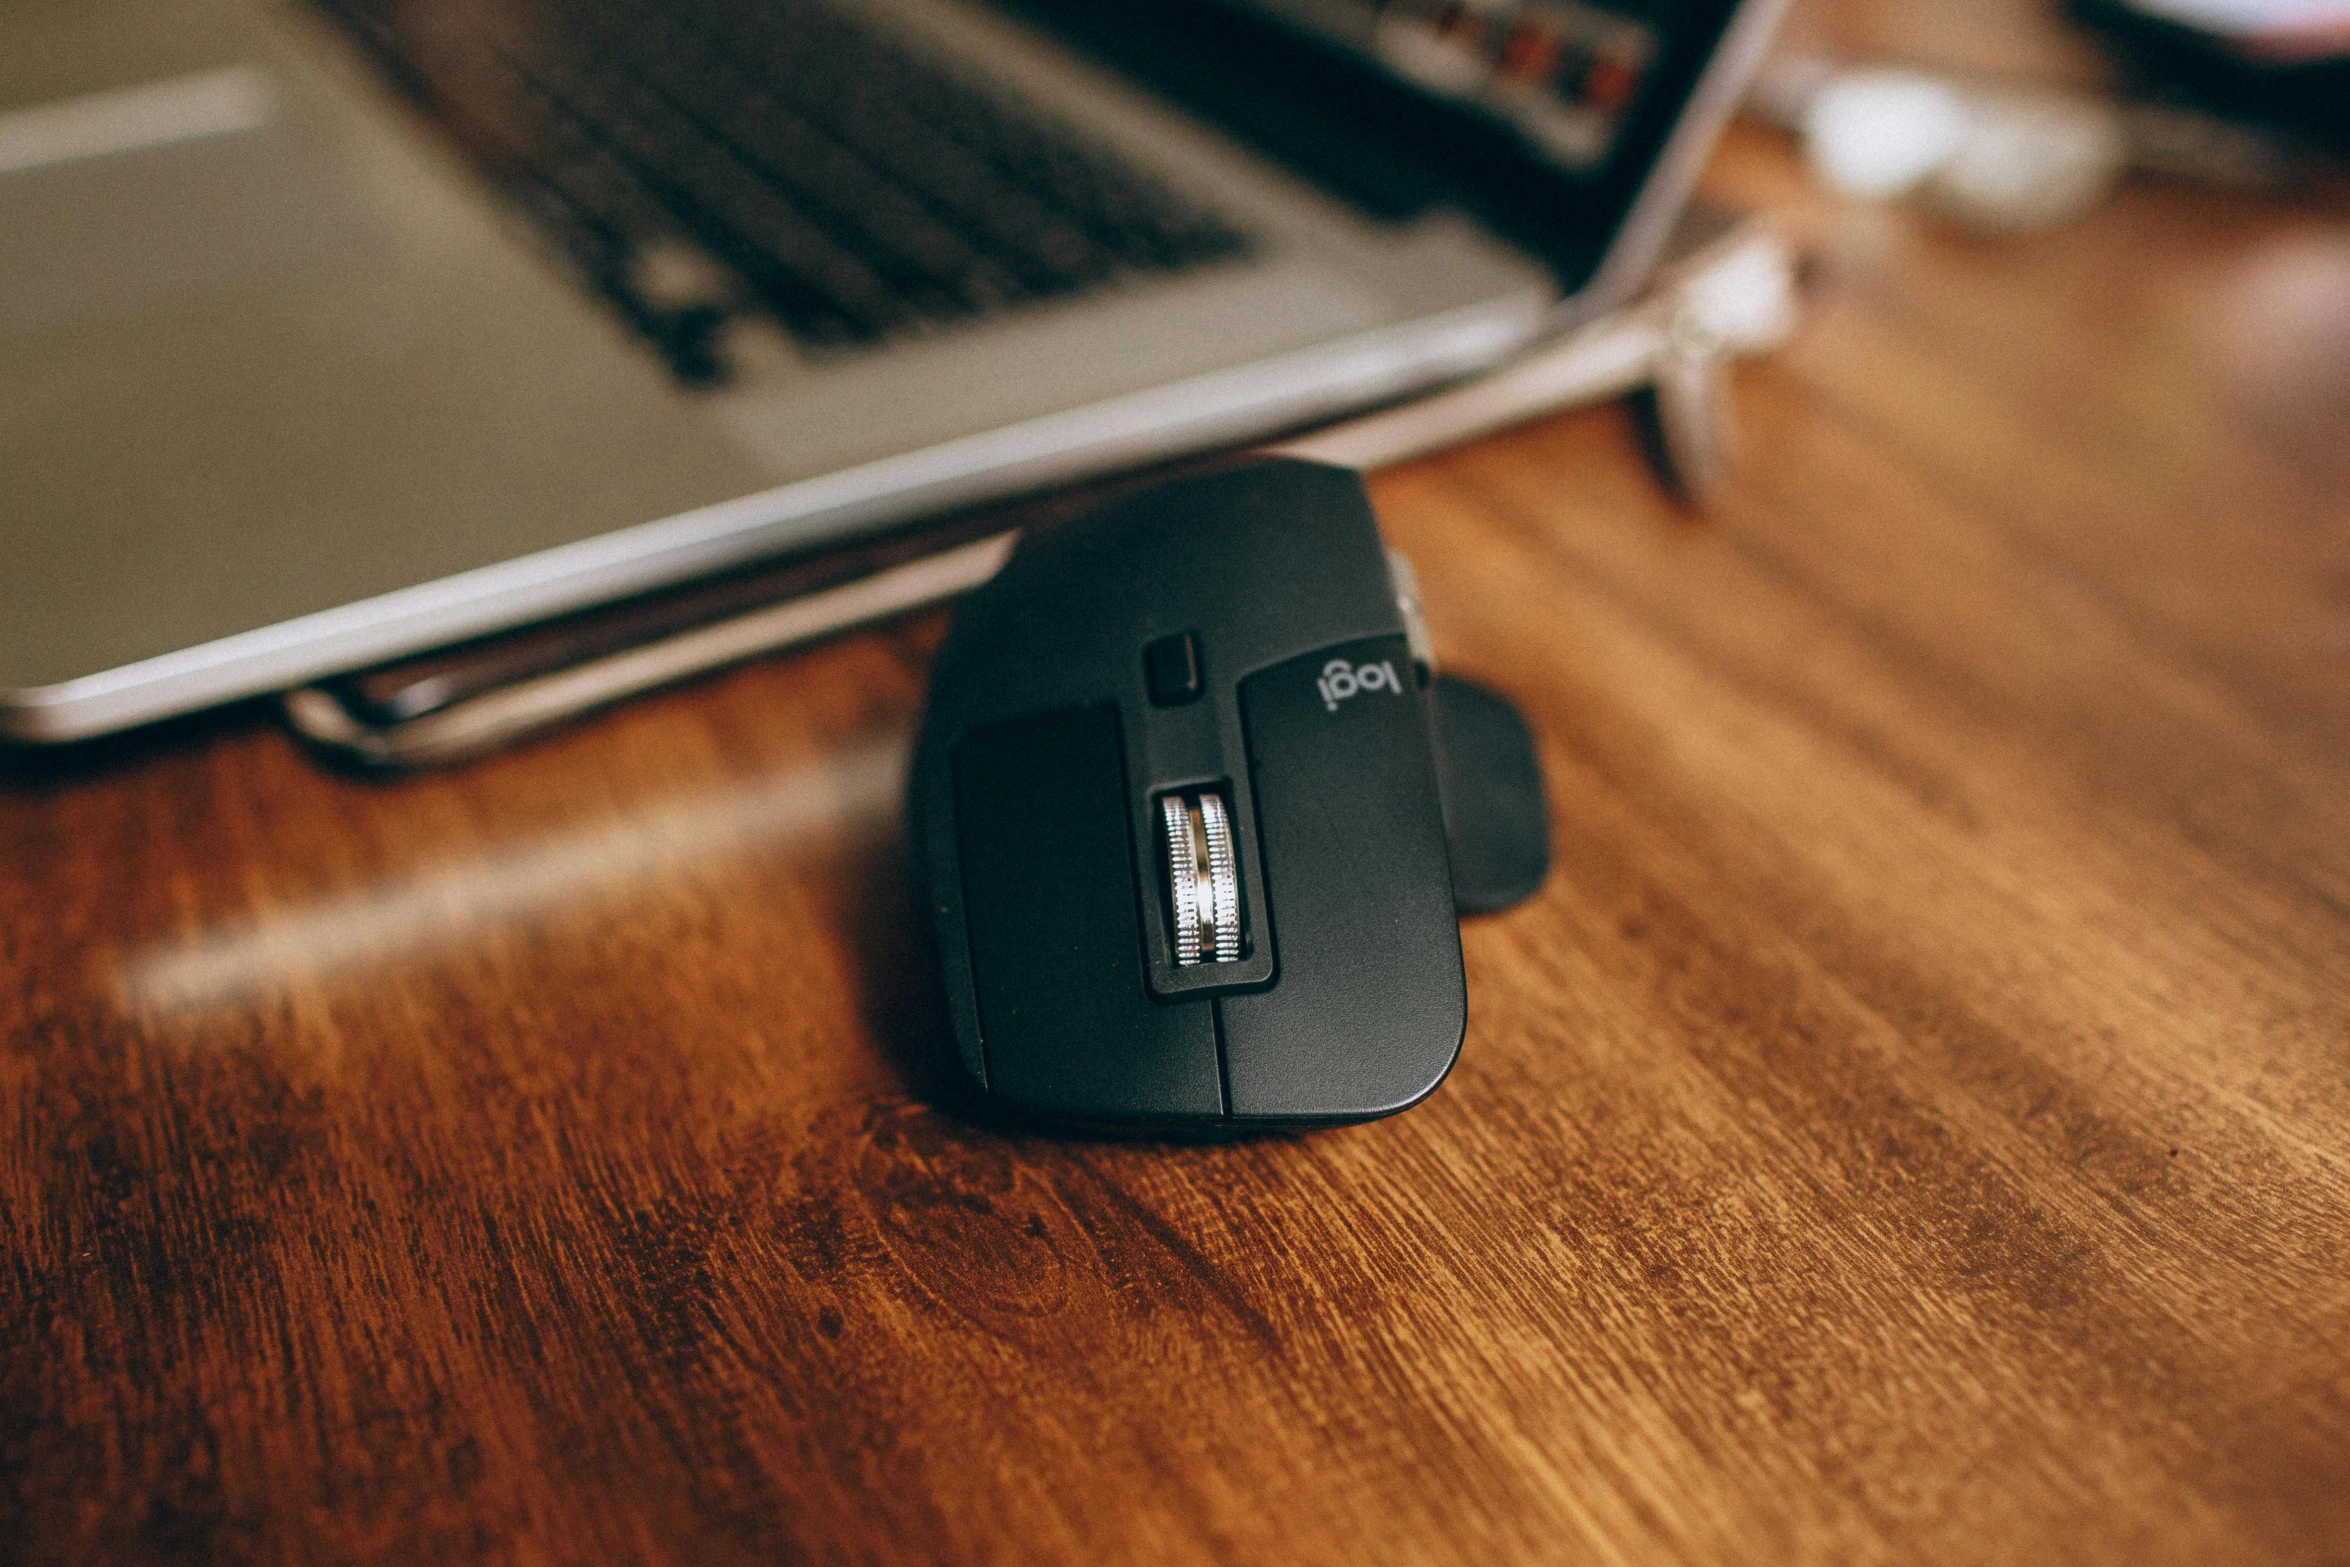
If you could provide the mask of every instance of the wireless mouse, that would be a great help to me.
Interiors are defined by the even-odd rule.
[[[1255,458],[1153,485],[1023,541],[999,573],[962,602],[937,656],[910,779],[910,826],[962,1068],[983,1096],[1017,1112],[1057,1122],[1202,1135],[1359,1121],[1410,1108],[1438,1087],[1461,1050],[1467,1009],[1430,658],[1407,569],[1387,552],[1355,472],[1293,459]],[[1477,727],[1478,796],[1454,815],[1485,824],[1465,905],[1490,908],[1532,890],[1545,861],[1540,786],[1522,724],[1498,697],[1475,691],[1457,706]]]

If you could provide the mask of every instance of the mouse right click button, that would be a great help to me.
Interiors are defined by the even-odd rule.
[[[1231,1115],[1272,1120],[1358,1119],[1405,1108],[1435,1088],[1456,1058],[1465,1025],[1465,987],[1426,707],[1403,636],[1348,643],[1260,671],[1240,684],[1266,896],[1279,957],[1276,984],[1264,991],[1219,999]]]

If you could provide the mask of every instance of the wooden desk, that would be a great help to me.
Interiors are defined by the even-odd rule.
[[[2350,225],[2328,214],[2149,187],[2063,234],[1997,245],[1807,207],[1781,145],[1743,132],[1715,172],[1731,192],[1792,205],[1830,244],[1829,288],[1798,346],[1744,376],[1748,474],[1721,517],[1697,523],[1659,498],[1616,410],[1560,418],[1378,481],[1390,537],[1418,561],[1443,656],[1524,704],[1549,767],[1558,869],[1534,903],[1467,930],[1472,1023],[1461,1067],[1426,1107],[1378,1126],[1207,1149],[1005,1136],[940,1107],[943,1018],[909,904],[897,790],[935,622],[744,670],[461,773],[377,786],[322,774],[252,710],[60,761],[15,758],[0,793],[0,1542],[18,1560],[990,1561],[2344,1561],[2350,1551],[2350,443],[2341,410]]]

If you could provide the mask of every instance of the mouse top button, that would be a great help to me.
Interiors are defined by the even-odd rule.
[[[1191,630],[1156,639],[1144,648],[1145,674],[1152,704],[1161,707],[1179,706],[1197,700],[1205,691],[1205,679],[1197,634]]]

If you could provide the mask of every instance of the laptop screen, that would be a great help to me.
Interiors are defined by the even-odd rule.
[[[997,0],[1001,6],[1048,27],[1379,217],[1405,221],[1437,207],[1462,207],[1551,263],[1569,291],[1589,279],[1640,191],[1738,7],[1737,0],[1188,0]]]
[[[1471,4],[1461,0],[1253,0],[1253,8],[1345,51],[1372,69],[1389,72],[1445,103],[1490,120],[1522,141],[1531,156],[1564,174],[1588,178],[1604,165],[1659,53],[1664,30],[1652,7],[1619,4],[1611,8],[1565,0]]]

